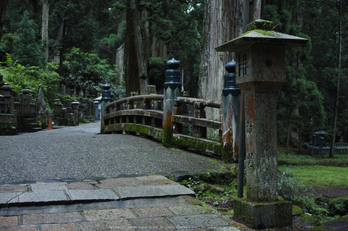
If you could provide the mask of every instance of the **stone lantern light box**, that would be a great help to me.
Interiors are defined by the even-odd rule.
[[[259,19],[247,25],[249,31],[238,37],[216,48],[217,51],[235,52],[235,55],[237,63],[236,68],[237,78],[236,83],[244,93],[245,125],[246,174],[247,200],[239,199],[235,201],[235,216],[243,220],[242,213],[250,215],[253,219],[244,221],[254,228],[278,227],[291,225],[292,221],[291,208],[291,202],[279,202],[277,192],[277,163],[276,159],[277,149],[276,108],[278,92],[280,88],[285,80],[285,51],[289,48],[304,45],[309,41],[306,39],[274,31],[275,26],[272,22]],[[274,206],[255,206],[250,201],[257,203],[274,202]]]

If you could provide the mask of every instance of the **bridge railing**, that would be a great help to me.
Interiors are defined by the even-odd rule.
[[[220,110],[222,104],[219,102],[201,99],[184,97],[177,97],[174,102],[173,129],[173,136],[172,143],[179,146],[187,148],[193,148],[201,151],[213,153],[219,155],[221,154],[221,130],[222,128],[221,121],[211,120],[206,118],[206,108],[214,108]],[[208,136],[207,131],[209,128],[217,131],[218,137],[214,139],[212,135]],[[190,106],[194,108],[192,112],[184,113],[185,109],[190,107]]]
[[[238,123],[239,113],[238,115],[240,89],[235,85],[235,62],[231,61],[224,67],[228,72],[224,77],[224,88],[222,92],[222,103],[209,100],[184,97],[179,97],[181,88],[180,73],[177,69],[181,63],[173,59],[167,62],[168,69],[165,74],[164,95],[142,95],[124,98],[108,104],[102,104],[101,129],[101,133],[119,133],[130,132],[142,134],[152,137],[162,142],[165,146],[169,147],[173,145],[186,148],[190,148],[219,155],[225,160],[229,161],[238,158]],[[206,118],[206,111],[219,110],[221,117],[220,121],[213,120]],[[103,85],[102,100],[106,101],[111,99],[110,85]]]
[[[221,122],[207,119],[205,115],[205,108],[210,107],[220,109],[222,103],[201,99],[182,97],[177,97],[174,102],[175,106],[175,111],[173,117],[173,132],[172,143],[180,147],[189,148],[212,153],[219,155],[221,152]],[[163,124],[163,105],[164,95],[139,95],[121,99],[105,105],[104,125],[102,129],[102,133],[137,133],[152,137],[162,142]],[[207,128],[216,129],[220,135],[218,139],[207,139]],[[189,113],[186,109],[191,105],[194,107],[193,113]]]
[[[105,114],[103,118],[104,122],[104,126],[101,132],[104,133],[123,133],[121,132],[140,133],[152,137],[160,141],[162,136],[163,105],[163,95],[140,95],[125,98],[115,101],[106,105],[105,110]]]

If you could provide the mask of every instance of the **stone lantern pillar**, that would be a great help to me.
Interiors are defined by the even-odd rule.
[[[222,140],[224,152],[223,151],[222,156],[223,160],[228,161],[236,160],[238,158],[239,150],[239,136],[238,138],[239,130],[239,108],[240,94],[241,90],[236,84],[236,63],[233,59],[232,61],[226,64],[225,68],[228,73],[224,77],[224,87],[222,97],[222,134]]]
[[[75,100],[75,102],[74,100],[71,104],[73,110],[73,114],[74,124],[77,125],[79,124],[79,114],[78,110],[79,108],[80,102],[79,102]]]
[[[237,84],[244,93],[245,113],[246,173],[247,195],[247,199],[234,199],[235,217],[243,221],[254,228],[259,228],[280,227],[287,226],[292,224],[292,207],[291,202],[283,201],[278,201],[277,175],[278,175],[276,155],[277,151],[276,108],[278,92],[280,88],[285,80],[285,50],[288,48],[302,45],[307,43],[307,39],[302,38],[281,33],[274,31],[274,26],[271,21],[263,20],[257,20],[247,25],[249,31],[242,35],[216,48],[217,51],[225,51],[234,52],[237,59]]]
[[[180,66],[180,62],[173,58],[166,63],[168,69],[165,74],[164,93],[164,100],[163,105],[164,103],[163,118],[163,128],[162,143],[166,146],[171,146],[172,142],[173,130],[173,125],[174,105],[174,101],[177,96],[179,96],[180,92],[181,82],[180,83],[181,72],[176,69]]]

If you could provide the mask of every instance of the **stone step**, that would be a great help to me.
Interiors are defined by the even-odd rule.
[[[125,178],[118,178],[101,181],[100,183],[96,182],[85,182],[67,183],[63,182],[55,183],[40,183],[21,185],[0,185],[0,207],[17,206],[26,206],[52,204],[68,204],[94,202],[109,201],[115,201],[144,198],[152,198],[173,197],[187,195],[196,195],[193,191],[175,182],[171,181],[164,177],[160,176],[146,176],[148,177]],[[6,191],[1,189],[7,187],[9,188]]]

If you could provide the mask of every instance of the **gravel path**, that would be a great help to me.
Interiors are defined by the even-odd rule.
[[[218,165],[211,162],[206,158],[186,151],[164,148],[160,143],[140,137],[128,135],[98,135],[100,124],[96,123],[92,124],[82,125],[75,127],[65,127],[60,129],[50,130],[46,130],[35,133],[28,133],[15,136],[0,136],[0,184],[37,181],[58,180],[66,180],[70,179],[75,180],[113,178],[123,176],[131,176],[155,174],[166,175],[179,171],[192,172],[207,169],[219,169]]]

